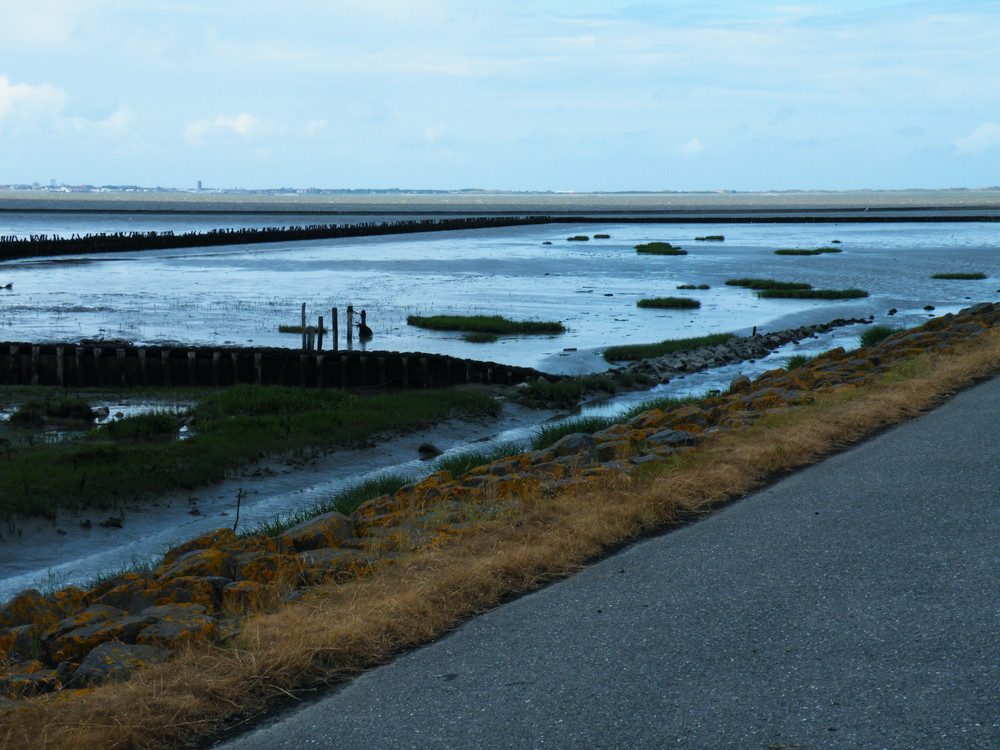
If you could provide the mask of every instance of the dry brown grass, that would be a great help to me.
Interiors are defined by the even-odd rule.
[[[160,748],[181,746],[236,722],[251,720],[293,693],[348,676],[441,635],[456,624],[505,600],[570,572],[615,545],[706,511],[783,473],[808,464],[883,427],[913,417],[956,390],[1000,371],[1000,333],[991,333],[956,353],[922,357],[899,366],[896,372],[860,389],[843,389],[820,395],[814,404],[767,417],[751,428],[725,433],[684,458],[638,476],[609,478],[603,483],[550,498],[521,497],[516,512],[488,524],[485,532],[417,553],[390,569],[350,584],[317,589],[304,600],[253,621],[238,644],[223,648],[197,645],[169,664],[150,667],[128,682],[11,712],[0,718],[0,744],[5,748]]]

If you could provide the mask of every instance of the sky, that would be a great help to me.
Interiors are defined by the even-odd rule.
[[[844,1],[793,5],[715,0],[196,0],[0,0],[0,184],[41,183],[223,188],[486,189],[527,191],[824,190],[983,187],[1000,185],[1000,1]]]

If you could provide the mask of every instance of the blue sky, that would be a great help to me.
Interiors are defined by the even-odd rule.
[[[0,0],[0,183],[133,184],[173,187],[289,187],[551,190],[749,190],[982,187],[1000,184],[1000,2],[862,2],[854,0],[798,5],[761,2],[614,0],[350,0]]]

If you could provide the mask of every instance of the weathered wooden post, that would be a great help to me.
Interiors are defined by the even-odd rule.
[[[57,382],[60,387],[65,387],[65,347],[61,346],[56,346],[56,368]]]
[[[353,331],[354,309],[352,305],[348,305],[347,308],[346,333],[348,351],[353,350]]]
[[[305,349],[306,347],[306,304],[304,301],[302,304],[302,322],[301,326],[302,330],[302,348]]]
[[[324,319],[323,315],[318,317],[317,338],[317,345],[316,347],[318,351],[322,351],[323,347],[324,325]]]
[[[339,340],[338,317],[338,308],[332,308],[331,327],[331,351],[336,352],[339,350]]]

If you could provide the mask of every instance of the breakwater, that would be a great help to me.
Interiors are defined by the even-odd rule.
[[[548,224],[601,224],[614,223],[637,224],[775,224],[895,223],[988,222],[1000,221],[1000,214],[980,214],[843,211],[819,211],[797,212],[793,211],[769,212],[744,211],[724,215],[708,211],[656,216],[609,212],[598,215],[568,215],[476,216],[396,221],[232,229],[224,228],[201,232],[176,233],[167,231],[101,233],[67,237],[40,234],[27,237],[0,236],[0,261],[52,256],[109,253],[344,238]]]
[[[0,607],[0,694],[0,710],[32,705],[30,699],[60,694],[65,698],[107,679],[124,679],[143,664],[166,660],[193,641],[234,642],[249,615],[277,608],[311,586],[337,584],[395,565],[416,550],[479,532],[491,524],[511,523],[505,512],[521,497],[544,499],[563,490],[646,469],[697,449],[717,435],[755,425],[765,414],[811,403],[817,394],[869,383],[906,359],[932,352],[946,352],[1000,325],[1000,304],[982,304],[893,335],[871,347],[848,352],[838,347],[797,369],[774,369],[753,380],[741,375],[726,393],[666,411],[652,410],[596,433],[567,435],[549,447],[501,459],[456,477],[443,470],[362,505],[349,515],[329,513],[272,536],[237,537],[229,528],[211,532],[167,552],[159,564],[147,571],[115,576],[89,589],[69,587],[45,596],[31,588]]]
[[[384,351],[351,351],[323,352],[273,348],[166,347],[140,347],[116,342],[48,344],[0,342],[0,385],[114,388],[121,387],[226,386],[248,384],[327,388],[436,388],[463,384],[514,385],[543,375],[534,369],[433,354]]]

